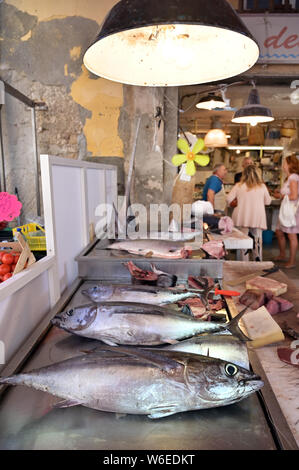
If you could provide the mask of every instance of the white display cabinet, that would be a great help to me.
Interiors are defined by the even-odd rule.
[[[90,228],[95,227],[97,222],[96,207],[100,204],[107,202],[117,204],[117,167],[110,165],[99,164],[46,155],[41,155],[40,160],[43,202],[47,249],[47,256],[38,261],[29,268],[14,276],[0,285],[0,336],[1,352],[4,352],[4,358],[0,356],[0,371],[22,347],[35,330],[39,330],[49,312],[59,301],[64,292],[68,289],[78,276],[78,265],[74,258],[90,243]]]

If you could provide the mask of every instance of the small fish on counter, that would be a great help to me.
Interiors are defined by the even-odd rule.
[[[55,405],[56,408],[65,408],[80,405],[101,411],[125,414],[145,415],[153,419],[161,418],[185,411],[219,407],[239,402],[263,387],[264,383],[258,375],[233,363],[210,357],[169,350],[155,350],[149,351],[135,348],[113,347],[102,346],[102,351],[90,353],[28,372],[0,379],[0,385],[23,385],[51,394],[63,400]]]
[[[104,302],[100,304],[92,304],[72,308],[55,316],[52,320],[52,324],[70,333],[81,336],[102,341],[107,344],[112,345],[122,344],[127,345],[152,346],[166,344],[172,344],[180,340],[188,338],[198,334],[229,331],[243,341],[250,341],[241,330],[237,324],[246,311],[247,307],[228,323],[218,323],[210,321],[201,321],[173,309],[145,304],[122,302]]]
[[[81,293],[94,302],[99,303],[108,301],[117,302],[136,302],[145,304],[162,305],[175,303],[190,298],[197,298],[201,296],[200,293],[184,291],[175,288],[169,289],[161,287],[141,285],[135,285],[99,284],[81,291]]]
[[[120,250],[125,251],[129,253],[146,257],[154,257],[166,259],[185,259],[190,257],[192,253],[192,248],[187,246],[182,242],[171,241],[161,240],[141,239],[133,240],[132,239],[111,243],[107,248],[111,250]]]

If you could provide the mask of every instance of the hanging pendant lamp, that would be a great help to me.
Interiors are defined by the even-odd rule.
[[[95,41],[86,51],[83,60],[87,69],[96,75],[121,83],[143,86],[177,86],[212,82],[237,75],[251,68],[259,58],[259,48],[255,40],[231,5],[225,0],[121,0],[109,12]]]
[[[220,108],[222,109],[226,107],[226,103],[222,98],[218,96],[213,93],[210,93],[206,96],[202,97],[196,105],[197,108],[200,109],[212,110],[215,109]]]
[[[204,141],[205,146],[208,148],[217,148],[226,147],[228,144],[228,139],[225,132],[223,131],[221,122],[218,120],[213,120],[212,123],[212,128],[206,135]]]
[[[258,90],[254,87],[250,93],[247,105],[239,109],[235,114],[232,120],[233,123],[244,124],[250,124],[251,126],[255,126],[260,123],[270,122],[274,120],[274,118],[270,109],[260,104],[260,100]]]

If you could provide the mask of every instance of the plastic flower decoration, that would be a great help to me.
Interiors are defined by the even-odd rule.
[[[201,166],[207,166],[210,161],[210,157],[199,153],[204,149],[205,145],[203,139],[198,139],[194,145],[192,151],[190,148],[187,141],[184,139],[180,138],[177,143],[178,149],[184,154],[178,154],[173,156],[172,162],[175,166],[179,166],[186,162],[187,162],[186,169],[186,173],[191,176],[195,175],[196,169],[195,162]]]
[[[22,205],[22,203],[18,201],[17,197],[6,192],[0,192],[0,221],[11,221],[15,218],[19,216],[21,211]]]

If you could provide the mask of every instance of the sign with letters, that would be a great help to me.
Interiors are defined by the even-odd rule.
[[[261,50],[260,54],[259,63],[278,64],[299,64],[299,14],[242,14],[241,17],[248,28],[259,44]]]

